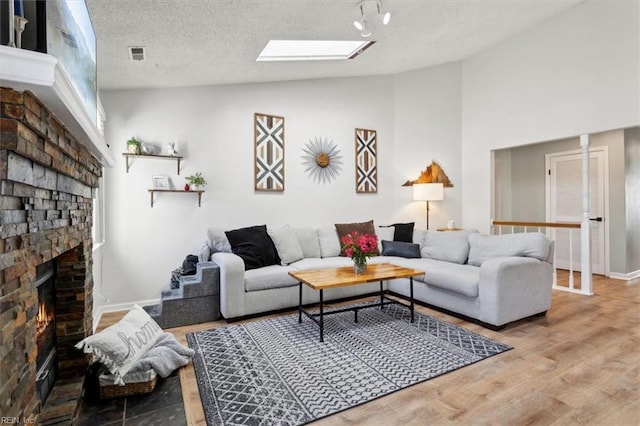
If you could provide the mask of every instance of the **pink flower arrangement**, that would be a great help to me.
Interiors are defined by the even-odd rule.
[[[341,238],[340,240],[342,249],[346,256],[352,258],[355,264],[361,265],[366,263],[366,259],[369,257],[375,256],[379,254],[377,242],[377,236],[374,234],[361,234],[356,231]]]

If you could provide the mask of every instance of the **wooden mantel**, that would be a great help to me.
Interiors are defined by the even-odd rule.
[[[95,124],[95,119],[89,116],[66,74],[58,64],[57,59],[50,55],[37,52],[0,45],[0,86],[12,88],[19,91],[30,91],[44,103],[74,136],[90,150],[101,162],[105,167],[113,167],[115,163],[114,159],[102,135]]]

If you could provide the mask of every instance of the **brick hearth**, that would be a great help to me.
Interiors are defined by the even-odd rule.
[[[47,414],[40,415],[42,408],[36,392],[36,319],[38,298],[35,286],[36,266],[55,258],[58,268],[56,314],[56,330],[60,384],[53,388],[50,400],[60,394],[67,395],[69,388],[79,388],[75,384],[84,377],[87,365],[86,356],[72,346],[91,333],[93,300],[92,253],[92,190],[97,187],[101,171],[100,163],[85,146],[78,142],[40,101],[30,93],[1,88],[0,93],[0,370],[0,411],[3,417],[15,417],[38,423],[57,416],[67,416],[59,406]],[[77,396],[64,396],[64,405],[72,405]]]

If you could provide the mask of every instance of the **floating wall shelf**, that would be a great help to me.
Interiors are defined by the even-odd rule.
[[[131,157],[138,158],[163,159],[172,159],[177,161],[177,174],[180,175],[180,165],[181,161],[184,157],[180,156],[158,155],[140,154],[125,153],[121,154],[125,157],[126,163],[126,172],[129,172],[130,165],[129,160]]]
[[[150,204],[153,209],[154,202],[154,193],[174,193],[193,194],[197,194],[198,198],[198,207],[201,207],[201,197],[205,190],[191,190],[189,191],[179,190],[157,189],[149,189],[150,197]]]

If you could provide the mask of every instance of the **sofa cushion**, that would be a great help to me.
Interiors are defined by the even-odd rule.
[[[412,242],[420,245],[421,249],[424,244],[424,242],[427,230],[418,229],[414,229],[412,238]]]
[[[245,270],[249,270],[280,263],[274,244],[267,232],[266,225],[259,225],[228,231],[225,232],[231,246],[232,252],[243,259],[245,266]]]
[[[378,240],[378,249],[381,254],[382,250],[382,241],[385,240],[389,241],[393,240],[394,231],[394,227],[376,227],[375,230]]]
[[[460,264],[466,263],[469,255],[469,234],[473,231],[464,230],[460,231],[441,232],[437,231],[426,231],[424,242],[421,249],[421,253],[422,257],[427,258]]]
[[[470,247],[468,264],[472,265],[479,266],[486,260],[499,257],[519,256],[530,257],[543,261],[547,259],[550,245],[550,241],[543,233],[522,233],[498,235],[493,235],[473,234],[469,235],[469,241]]]
[[[424,278],[424,282],[429,285],[462,294],[468,297],[478,297],[480,268],[474,266],[451,264],[441,267],[435,267],[427,270]]]
[[[317,230],[316,228],[294,227],[293,229],[297,238],[303,254],[303,258],[319,258],[323,256],[321,256],[320,245]]]
[[[301,260],[297,262],[292,263],[289,267],[295,270],[301,271],[306,270],[317,269],[336,268],[341,267],[352,266],[353,264],[352,260],[346,257],[334,256],[336,257],[320,258],[306,258]]]
[[[268,233],[272,240],[275,246],[282,265],[287,265],[303,258],[304,256],[295,233],[289,225],[286,225],[278,229],[268,229]]]
[[[293,270],[290,266],[271,265],[264,267],[250,270],[245,272],[245,291],[249,292],[270,289],[294,286],[298,284],[298,281],[291,277],[288,272]]]
[[[231,246],[225,233],[225,229],[221,228],[209,228],[207,231],[208,244],[212,254],[217,252],[221,252],[232,253]]]
[[[321,254],[321,257],[332,257],[340,255],[341,248],[340,243],[337,232],[335,226],[331,225],[321,227],[317,230]]]
[[[203,243],[201,247],[198,249],[197,253],[198,261],[201,262],[206,262],[210,260],[211,254],[211,250],[209,246],[208,241],[207,243]]]
[[[421,258],[420,246],[417,244],[399,241],[392,241],[382,240],[382,256],[396,256],[406,258]]]
[[[389,263],[399,266],[409,268],[425,271],[430,271],[430,270],[444,266],[452,265],[451,263],[442,261],[424,258],[408,258],[384,256],[383,258]],[[425,282],[426,278],[426,273],[425,275],[414,276],[414,281]]]
[[[366,222],[352,223],[339,223],[335,224],[339,242],[346,236],[355,232],[359,233],[361,235],[367,234],[376,235],[375,228],[373,220],[370,220]],[[340,252],[340,256],[347,256],[341,248]]]

